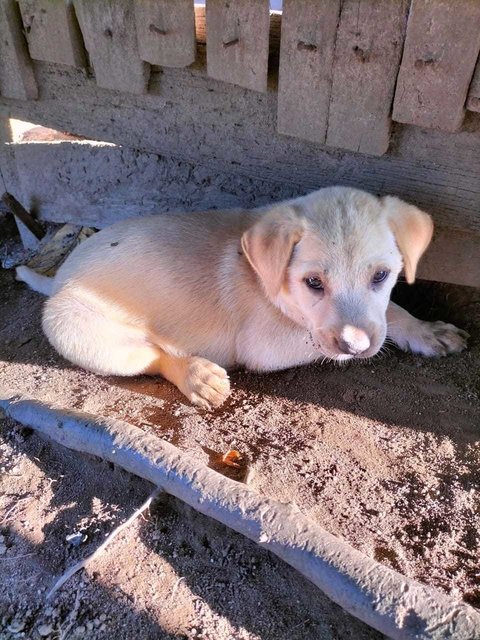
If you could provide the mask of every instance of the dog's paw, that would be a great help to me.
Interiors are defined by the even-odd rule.
[[[441,321],[431,322],[427,322],[416,320],[414,324],[410,326],[408,331],[403,335],[401,340],[396,341],[403,350],[423,355],[429,357],[442,356],[463,351],[466,347],[469,334],[465,331],[453,325]]]
[[[230,393],[230,382],[227,372],[219,366],[203,358],[195,357],[189,359],[185,373],[185,377],[182,390],[189,400],[194,404],[204,409],[210,409],[220,406],[226,399]]]

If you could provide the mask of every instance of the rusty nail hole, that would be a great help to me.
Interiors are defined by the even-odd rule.
[[[363,63],[368,61],[370,57],[370,52],[364,50],[360,47],[356,45],[352,48],[355,54]]]
[[[149,27],[149,31],[160,35],[165,35],[169,32],[161,29],[156,26],[157,25],[151,24],[150,24]]]
[[[106,30],[105,28],[104,35],[111,38],[112,36],[113,38],[113,34],[111,29],[107,28]]]
[[[302,51],[317,51],[317,45],[311,43],[307,43],[300,40],[297,44],[297,50]]]
[[[233,46],[239,43],[239,38],[236,38],[232,40],[227,42],[223,42],[223,47],[226,48]]]
[[[424,59],[417,59],[414,65],[416,69],[421,68],[434,64],[435,60],[433,57],[428,57]]]

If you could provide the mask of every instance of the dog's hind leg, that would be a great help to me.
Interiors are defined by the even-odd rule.
[[[440,321],[430,322],[417,319],[401,307],[390,301],[387,311],[387,336],[403,350],[427,356],[440,356],[463,351],[467,345],[468,333],[451,324]]]
[[[80,287],[64,287],[46,302],[43,314],[43,329],[50,342],[61,355],[71,362],[91,371],[104,375],[112,375],[129,376],[143,373],[157,357],[157,348],[150,344],[145,329],[131,321],[127,313],[117,307],[111,302],[105,301],[100,294]]]
[[[177,386],[191,402],[205,408],[220,405],[229,394],[230,388],[228,376],[225,370],[208,360],[198,357],[189,357],[163,341],[160,337],[153,336],[143,327],[130,318],[128,312],[115,306],[111,301],[104,301],[101,295],[85,289],[65,287],[46,302],[43,318],[43,328],[50,342],[63,357],[86,369],[104,375],[132,376],[142,374],[163,376]]]

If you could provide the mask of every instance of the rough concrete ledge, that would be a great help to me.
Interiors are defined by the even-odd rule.
[[[6,145],[0,156],[0,170],[6,188],[42,219],[59,222],[69,222],[101,228],[125,218],[171,211],[196,211],[239,207],[250,208],[301,195],[311,190],[284,182],[257,178],[226,172],[215,171],[204,165],[118,146],[110,143],[86,140],[60,141],[48,142],[31,141]],[[421,266],[420,274],[423,278],[472,286],[480,286],[480,264],[473,257],[480,253],[480,235],[443,228],[439,228],[434,241]]]

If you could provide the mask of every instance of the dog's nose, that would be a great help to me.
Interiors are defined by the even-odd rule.
[[[370,339],[364,330],[358,328],[350,325],[345,325],[336,341],[339,349],[342,353],[350,355],[359,355],[367,350],[370,346]]]

